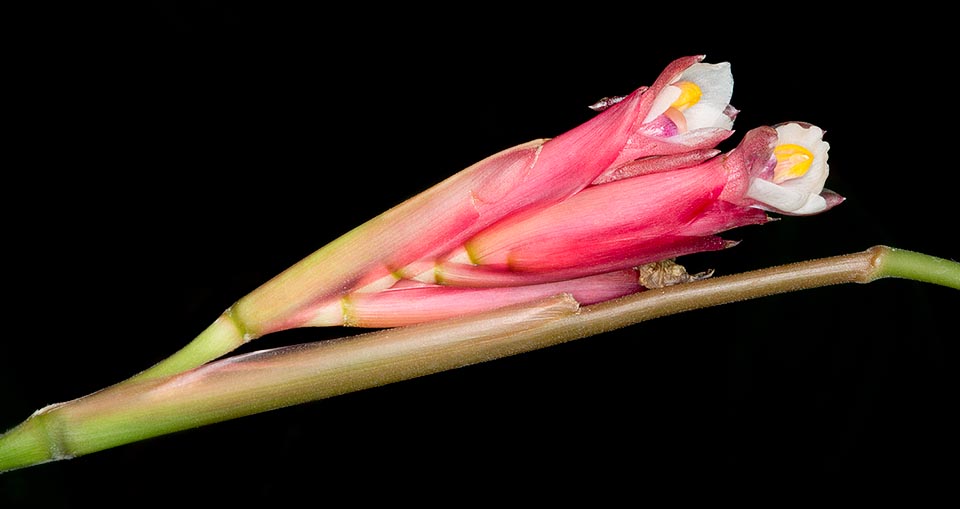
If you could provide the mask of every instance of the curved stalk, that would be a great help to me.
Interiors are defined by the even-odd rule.
[[[0,438],[0,472],[77,456],[173,432],[439,372],[567,342],[671,314],[771,295],[845,283],[867,283],[886,277],[917,280],[960,290],[960,263],[914,252],[878,246],[863,252],[791,264],[661,288],[582,308],[568,295],[465,317],[363,334],[350,338],[267,350],[221,360],[181,374],[130,381],[73,401],[45,407]]]

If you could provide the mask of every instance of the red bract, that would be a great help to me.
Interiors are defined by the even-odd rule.
[[[640,88],[626,96],[604,99],[595,118],[551,140],[537,140],[503,151],[477,163],[346,234],[239,301],[232,312],[258,334],[300,326],[345,324],[382,327],[432,320],[559,293],[571,293],[586,303],[604,300],[642,289],[636,281],[624,282],[637,266],[697,252],[721,249],[735,244],[716,235],[729,229],[769,221],[766,211],[800,215],[819,212],[840,201],[821,188],[827,175],[826,148],[821,131],[810,126],[753,129],[734,150],[722,154],[715,146],[729,137],[736,110],[729,104],[733,83],[729,64],[705,64],[698,55],[672,61],[651,86]]]
[[[727,129],[709,129],[711,136],[687,138],[670,133],[661,139],[649,129],[652,122],[665,123],[664,114],[647,120],[659,92],[667,90],[689,69],[702,60],[702,55],[678,59],[671,63],[651,87],[638,89],[589,121],[551,140],[539,140],[508,149],[477,163],[362,225],[304,259],[238,301],[231,309],[232,317],[243,323],[251,337],[302,325],[316,306],[377,281],[418,260],[442,255],[504,218],[524,211],[544,208],[567,199],[589,185],[606,171],[627,160],[706,147],[730,133]]]
[[[496,270],[513,274],[513,281],[526,283],[552,281],[622,269],[696,252],[721,249],[731,244],[713,235],[740,226],[768,222],[767,214],[743,200],[750,181],[767,167],[776,139],[772,128],[751,130],[736,149],[691,167],[661,170],[588,187],[563,202],[542,210],[508,218],[474,236],[460,249],[444,260],[427,276],[451,285],[479,286],[484,284],[484,275],[495,276]],[[491,285],[501,285],[510,278],[491,277]]]
[[[691,56],[673,61],[651,87],[638,89],[587,122],[553,139],[533,141],[501,152],[477,163],[362,225],[304,259],[238,301],[231,309],[232,317],[243,323],[251,336],[299,326],[308,321],[312,308],[373,283],[419,260],[441,256],[502,219],[529,210],[541,209],[565,200],[589,185],[603,173],[629,160],[708,147],[730,133],[729,128],[708,128],[688,136],[661,129],[662,138],[650,126],[669,123],[665,115],[649,116],[659,93],[672,90],[672,84],[702,60],[702,56]]]
[[[463,288],[404,280],[387,289],[374,292],[356,292],[338,301],[332,301],[325,307],[318,307],[311,322],[305,325],[321,326],[340,325],[363,327],[394,327],[447,318],[499,307],[542,299],[561,294],[569,294],[581,305],[596,303],[634,293],[641,290],[637,272],[632,269],[618,271],[551,283],[505,287]]]
[[[759,127],[748,132],[738,146],[727,153],[697,151],[679,156],[652,156],[621,166],[621,171],[607,174],[612,180],[590,186],[549,207],[525,210],[502,220],[473,236],[465,245],[439,258],[426,258],[394,273],[396,277],[416,279],[429,284],[400,283],[379,293],[373,289],[357,292],[317,311],[310,324],[389,326],[409,324],[413,320],[439,319],[522,301],[556,292],[571,293],[582,302],[589,303],[643,290],[636,280],[623,281],[632,268],[686,254],[727,248],[737,243],[719,238],[717,234],[737,227],[769,222],[766,210],[777,209],[757,199],[757,185],[778,187],[792,179],[801,179],[812,170],[819,175],[809,180],[822,183],[826,172],[826,150],[821,131],[810,125],[788,124],[780,127]],[[767,192],[777,202],[796,201],[795,211],[822,202],[828,205],[812,214],[839,202],[837,195],[819,188],[806,186],[807,196],[794,190]]]

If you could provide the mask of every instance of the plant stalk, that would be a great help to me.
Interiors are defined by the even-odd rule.
[[[44,407],[0,438],[0,472],[77,456],[173,432],[382,385],[543,348],[657,318],[686,311],[794,291],[847,283],[867,283],[886,277],[910,279],[960,289],[960,263],[904,250],[878,246],[863,252],[796,263],[651,290],[582,308],[568,295],[459,318],[367,333],[348,338],[266,350],[229,358],[175,375],[142,377],[69,402]]]

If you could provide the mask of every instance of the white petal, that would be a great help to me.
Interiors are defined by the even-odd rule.
[[[692,65],[681,74],[676,81],[689,81],[695,83],[700,89],[702,94],[699,102],[684,111],[688,130],[717,127],[724,128],[732,128],[732,121],[724,112],[732,96],[733,86],[733,79],[729,62],[724,62],[716,64],[698,63]],[[681,90],[677,87],[668,84],[656,97],[650,110],[643,123],[649,122],[665,112],[681,95]]]
[[[809,195],[806,203],[798,209],[789,213],[799,215],[809,215],[821,212],[827,209],[827,202],[821,195],[816,194]]]
[[[776,127],[778,134],[778,144],[795,144],[800,145],[810,150],[814,157],[813,163],[807,172],[801,177],[784,182],[782,186],[802,192],[813,194],[818,194],[822,191],[829,174],[828,154],[829,144],[821,139],[824,133],[821,128],[812,125],[804,126],[796,123],[782,124]]]
[[[679,87],[668,85],[657,95],[650,110],[643,123],[646,123],[651,121],[665,112],[680,96],[682,92]]]
[[[700,87],[702,95],[699,101],[684,112],[688,130],[717,127],[728,128],[732,126],[732,121],[724,112],[730,101],[733,91],[733,78],[729,62],[715,64],[697,63],[688,68],[681,76],[680,80],[693,82]]]
[[[764,205],[776,210],[791,213],[802,208],[807,202],[810,195],[800,191],[784,187],[768,181],[760,179],[755,179],[751,181],[747,194],[747,197],[754,199]]]

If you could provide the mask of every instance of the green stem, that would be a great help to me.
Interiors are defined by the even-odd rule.
[[[227,310],[222,315],[182,349],[151,367],[122,383],[127,383],[168,376],[187,371],[217,358],[237,348],[251,339],[251,335],[245,332],[244,326]]]
[[[960,289],[960,263],[912,251],[893,248],[883,248],[879,268],[878,277],[891,277],[907,279],[944,286],[955,289]]]
[[[568,295],[461,318],[363,334],[355,337],[275,349],[225,359],[179,374],[159,378],[159,371],[76,400],[44,408],[0,438],[0,471],[8,470],[81,455],[164,434],[399,381],[542,348],[656,318],[685,311],[781,293],[845,283],[867,283],[884,277],[905,278],[960,289],[960,263],[918,253],[876,246],[864,252],[796,263],[657,289],[581,308]]]
[[[78,456],[159,435],[424,375],[477,361],[476,356],[499,356],[504,338],[523,330],[538,327],[561,316],[576,313],[580,307],[571,297],[564,295],[533,304],[506,308],[471,317],[365,334],[347,339],[327,341],[255,353],[222,360],[175,376],[128,381],[81,398],[42,409],[0,438],[0,472],[54,460]]]

